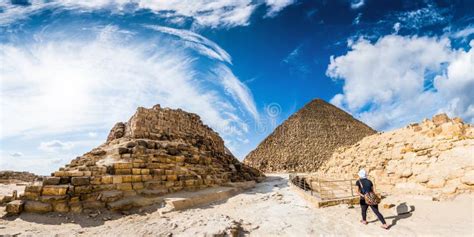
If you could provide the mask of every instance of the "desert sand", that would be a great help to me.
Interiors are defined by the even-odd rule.
[[[371,236],[474,236],[474,230],[474,200],[472,195],[459,196],[453,200],[438,202],[416,197],[403,198],[392,196],[385,198],[383,203],[404,203],[415,208],[412,212],[404,215],[394,216],[392,209],[385,209],[381,207],[381,211],[392,226],[389,230],[380,229],[380,224],[369,211],[369,222],[367,226],[360,224],[360,207],[354,206],[342,205],[318,209],[311,206],[288,186],[288,174],[270,174],[266,180],[253,188],[223,201],[188,210],[162,213],[160,207],[154,206],[128,213],[98,212],[80,214],[61,214],[57,213],[41,214],[24,213],[16,217],[3,217],[0,221],[0,234],[5,235],[32,236],[185,236],[210,236],[227,232],[231,229],[239,229],[241,234],[253,236]],[[5,213],[3,206],[0,215]]]

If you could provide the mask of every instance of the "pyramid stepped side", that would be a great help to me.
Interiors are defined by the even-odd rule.
[[[231,154],[227,152],[223,141],[218,134],[201,122],[199,116],[179,110],[163,109],[157,105],[150,109],[139,108],[127,123],[117,123],[112,129],[105,143],[87,153],[73,160],[66,166],[53,173],[51,177],[45,177],[43,182],[27,186],[23,197],[24,203],[24,210],[30,212],[80,212],[84,209],[107,208],[111,210],[134,206],[126,201],[134,197],[153,198],[166,194],[183,190],[191,191],[216,186],[230,182],[260,180],[264,177],[260,172],[241,163]]]
[[[266,172],[296,171],[301,172],[307,172],[316,171],[323,161],[327,160],[337,147],[352,145],[364,137],[376,133],[372,128],[357,120],[347,113],[332,105],[320,99],[317,99],[310,102],[275,129],[275,131],[259,144],[257,148],[248,154],[243,163]]]
[[[378,191],[382,193],[398,195],[408,194],[430,196],[435,199],[442,199],[474,191],[474,127],[470,124],[465,123],[459,118],[450,119],[446,114],[435,115],[431,120],[427,119],[420,123],[412,124],[407,127],[366,137],[352,146],[338,149],[320,168],[315,176],[331,177],[335,179],[355,179],[360,168],[364,168],[375,183]]]

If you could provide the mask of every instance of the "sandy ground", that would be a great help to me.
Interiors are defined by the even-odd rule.
[[[187,210],[162,214],[159,207],[152,207],[124,215],[110,212],[77,215],[52,213],[47,215],[23,214],[18,217],[3,217],[0,221],[0,234],[40,236],[197,236],[210,236],[226,232],[233,226],[240,226],[243,235],[258,236],[474,236],[474,196],[462,196],[453,201],[436,202],[412,198],[402,200],[396,197],[389,197],[384,201],[393,203],[402,201],[415,208],[411,213],[395,217],[391,209],[381,209],[391,227],[388,231],[380,228],[380,223],[370,214],[368,226],[360,224],[360,210],[358,206],[350,208],[346,205],[317,209],[311,206],[287,185],[287,175],[270,175],[267,181],[259,184],[254,188],[231,198],[225,201]],[[0,209],[0,215],[4,214],[3,208]]]

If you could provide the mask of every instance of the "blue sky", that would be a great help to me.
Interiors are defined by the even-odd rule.
[[[314,98],[321,98],[334,104],[378,130],[391,130],[442,112],[461,117],[468,122],[474,122],[474,34],[474,1],[425,1],[325,0],[301,1],[294,0],[188,1],[102,0],[88,1],[0,0],[0,169],[28,170],[46,174],[69,162],[73,158],[102,143],[115,122],[128,120],[138,106],[149,107],[158,103],[171,108],[180,108],[199,114],[204,121],[219,132],[235,155],[241,159],[286,118]]]

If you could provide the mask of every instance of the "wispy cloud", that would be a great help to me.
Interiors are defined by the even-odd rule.
[[[146,25],[145,27],[164,33],[172,35],[178,37],[183,41],[187,43],[187,45],[200,53],[205,56],[219,60],[231,64],[232,62],[231,56],[228,53],[215,43],[202,36],[198,34],[188,30],[178,29],[162,26],[154,25]]]
[[[37,149],[48,152],[56,152],[65,150],[69,150],[73,148],[74,146],[74,144],[70,142],[63,142],[59,140],[53,140],[51,141],[41,142]]]
[[[352,9],[357,9],[362,7],[363,5],[364,7],[365,1],[366,0],[350,0],[350,5]]]
[[[235,108],[242,108],[253,117],[258,119],[258,113],[251,94],[247,87],[238,80],[227,66],[221,63],[211,64],[207,70],[198,70],[196,58],[186,52],[186,45],[161,38],[130,40],[128,33],[115,26],[107,26],[98,32],[96,37],[86,41],[79,39],[63,39],[57,42],[51,32],[42,32],[41,41],[25,45],[5,44],[0,45],[0,58],[3,63],[2,80],[0,91],[2,112],[0,116],[0,123],[9,125],[2,126],[1,137],[22,136],[39,136],[80,131],[84,134],[91,130],[107,129],[117,121],[125,121],[138,106],[150,106],[157,103],[174,108],[179,108],[199,114],[205,122],[224,135],[231,136],[225,128],[233,124],[241,124],[237,127],[242,131],[243,114]],[[199,35],[186,33],[184,37],[193,36],[202,41],[205,48],[210,46],[208,55],[229,55],[213,43]],[[214,81],[218,87],[211,88],[205,84]],[[222,91],[228,91],[228,96]],[[15,117],[6,115],[15,114]]]
[[[16,158],[24,156],[23,155],[23,153],[21,152],[14,152],[9,154],[11,155],[9,156],[15,157]]]
[[[302,57],[301,52],[301,48],[304,46],[301,44],[289,53],[282,61],[282,63],[283,63],[289,67],[290,73],[298,76],[305,77],[311,72],[310,68],[305,64],[301,58]]]
[[[111,11],[120,13],[141,10],[148,10],[177,24],[184,22],[186,18],[191,19],[194,23],[202,26],[214,28],[221,27],[231,27],[248,25],[250,18],[253,13],[260,5],[264,4],[268,6],[268,12],[264,15],[269,16],[274,16],[285,7],[296,2],[293,0],[268,0],[264,2],[259,1],[247,0],[236,1],[222,0],[211,1],[207,0],[174,0],[160,1],[138,0],[102,0],[98,1],[80,0],[70,1],[72,0],[32,0],[27,4],[12,4],[11,1],[4,0],[0,2],[0,25],[4,25],[24,19],[40,10],[48,8],[58,9],[60,8],[72,10],[90,11],[107,9]]]

